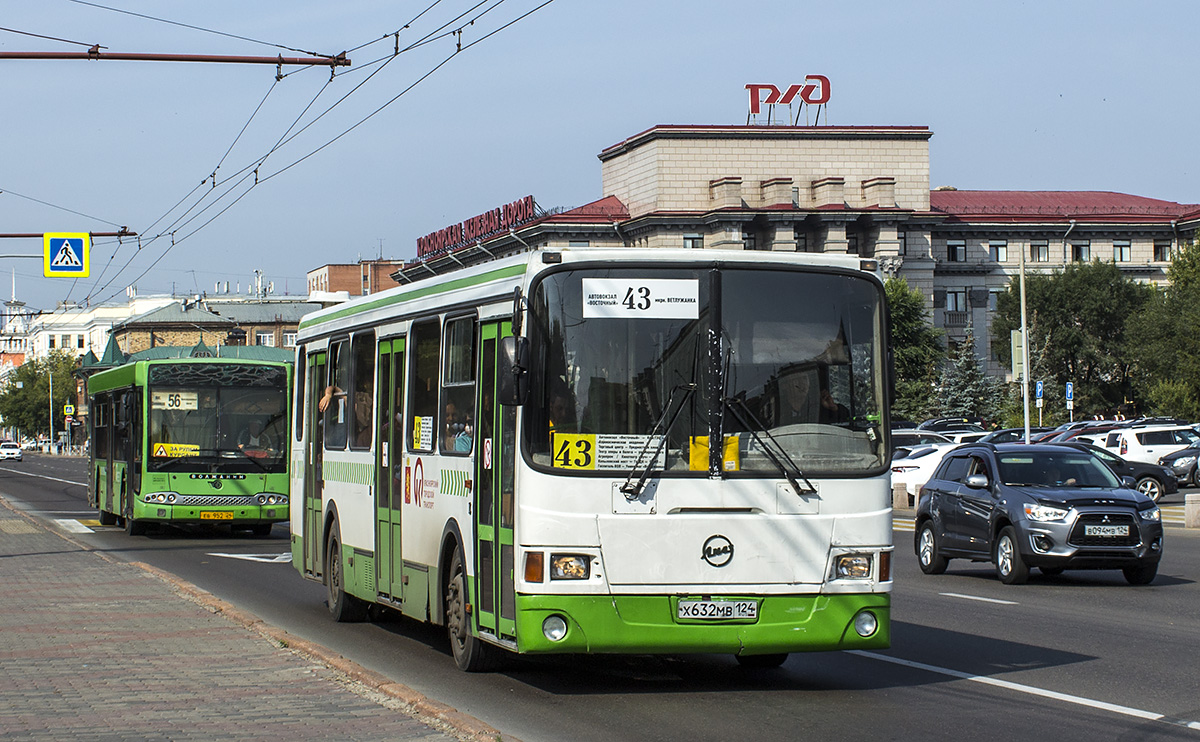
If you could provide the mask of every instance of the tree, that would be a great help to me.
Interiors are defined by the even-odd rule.
[[[896,398],[892,408],[893,416],[900,418],[918,420],[929,417],[934,407],[933,393],[938,371],[946,355],[941,340],[941,331],[933,326],[926,310],[924,297],[918,290],[911,288],[903,278],[889,278],[884,286],[890,313],[891,335],[890,339],[893,352],[896,378]]]
[[[1115,264],[1097,260],[1087,264],[1070,264],[1061,272],[1026,275],[1026,286],[1031,382],[1039,379],[1046,382],[1048,392],[1061,393],[1067,381],[1074,382],[1076,412],[1084,415],[1117,410],[1128,400],[1135,400],[1135,352],[1126,335],[1126,325],[1153,297],[1155,289],[1124,276]],[[999,295],[992,325],[993,345],[1004,359],[1010,355],[1010,331],[1021,327],[1019,281],[1014,277],[1007,291]],[[1036,376],[1034,366],[1044,370],[1045,376]]]
[[[937,395],[940,414],[944,416],[980,417],[986,420],[994,421],[998,419],[1006,401],[1007,390],[1003,381],[986,373],[975,353],[975,339],[972,327],[968,326],[965,340],[951,348],[948,360],[942,373]]]
[[[0,390],[0,416],[6,426],[18,429],[26,436],[37,436],[48,435],[50,431],[50,416],[54,415],[54,427],[56,431],[63,430],[63,405],[74,402],[76,397],[76,383],[73,373],[77,361],[67,350],[53,350],[47,357],[28,361],[8,376]],[[50,380],[53,373],[53,400],[49,400]]]
[[[1174,257],[1168,271],[1168,284],[1162,289],[1155,292],[1143,308],[1129,322],[1130,344],[1136,359],[1135,388],[1140,398],[1146,400],[1147,412],[1178,415],[1193,418],[1200,417],[1200,340],[1195,331],[1200,324],[1200,246],[1193,242],[1184,245]]]

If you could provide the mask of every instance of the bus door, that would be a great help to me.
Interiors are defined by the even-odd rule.
[[[317,408],[323,394],[325,382],[326,353],[318,352],[309,356],[307,362],[309,367],[306,375],[308,382],[308,436],[305,443],[304,499],[302,514],[302,531],[304,543],[304,556],[303,573],[319,576],[321,571],[322,543],[322,492],[324,436],[323,416]]]
[[[403,497],[403,460],[402,455],[405,339],[398,338],[379,342],[379,350],[377,402],[376,480],[375,484],[376,532],[376,571],[377,593],[399,602],[403,595],[402,578],[401,518]]]
[[[479,628],[500,637],[515,638],[514,531],[513,533],[516,407],[503,407],[495,403],[499,338],[512,331],[510,322],[495,322],[481,324],[481,342],[479,355],[476,441],[474,502],[476,546],[475,590]]]

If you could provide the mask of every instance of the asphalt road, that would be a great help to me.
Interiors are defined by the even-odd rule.
[[[0,462],[0,492],[29,512],[82,530],[76,537],[112,554],[161,567],[292,633],[314,641],[527,742],[579,741],[869,739],[1036,739],[1041,740],[1200,739],[1200,532],[1168,528],[1164,562],[1152,586],[1129,587],[1119,572],[1076,572],[1049,579],[1036,573],[1026,586],[1004,586],[995,580],[989,565],[952,562],[945,576],[922,576],[913,555],[910,532],[896,531],[893,648],[885,652],[794,655],[777,671],[749,671],[720,655],[679,658],[570,657],[516,661],[503,672],[481,675],[460,674],[454,667],[441,631],[389,614],[365,624],[336,624],[327,617],[322,586],[301,579],[288,562],[287,527],[277,526],[268,540],[233,535],[218,529],[168,529],[131,539],[120,529],[78,526],[96,517],[86,504],[83,460],[30,455],[22,462]]]

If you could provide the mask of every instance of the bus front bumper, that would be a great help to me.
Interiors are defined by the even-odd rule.
[[[639,654],[728,653],[746,655],[854,649],[882,649],[890,646],[890,593],[745,596],[720,596],[719,600],[752,600],[758,602],[758,616],[754,619],[679,619],[677,605],[682,596],[666,595],[517,595],[517,632],[519,653],[618,653]],[[566,632],[556,641],[547,638],[548,619],[551,627],[565,622]],[[862,632],[874,627],[865,637]]]

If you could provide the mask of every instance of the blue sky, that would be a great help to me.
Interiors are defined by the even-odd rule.
[[[451,34],[393,57],[393,34],[433,3],[391,2],[77,0],[0,0],[0,26],[24,33],[0,31],[0,51],[82,51],[94,43],[114,52],[298,56],[275,45],[321,53],[349,52],[353,64],[330,81],[329,68],[294,69],[277,83],[273,66],[124,62],[2,60],[6,111],[0,121],[0,233],[132,229],[142,241],[97,240],[89,279],[42,278],[40,260],[0,260],[4,284],[15,269],[18,298],[46,310],[61,300],[98,302],[123,295],[132,281],[141,293],[212,293],[218,281],[245,290],[259,269],[279,292],[302,293],[307,271],[329,262],[352,262],[361,257],[413,258],[417,237],[532,193],[543,207],[574,207],[601,197],[599,151],[655,124],[745,124],[748,82],[788,85],[816,73],[832,81],[827,122],[836,125],[923,125],[931,128],[931,182],[966,189],[1111,190],[1184,203],[1200,203],[1200,152],[1193,135],[1199,104],[1188,80],[1195,67],[1200,4],[1180,1],[1137,5],[1113,2],[650,2],[557,0],[489,37],[482,37],[537,7],[543,0],[439,2],[399,34],[402,47],[488,11],[461,31],[462,52]],[[41,253],[40,240],[0,241],[0,254]],[[221,35],[138,17],[131,12],[213,31]]]

